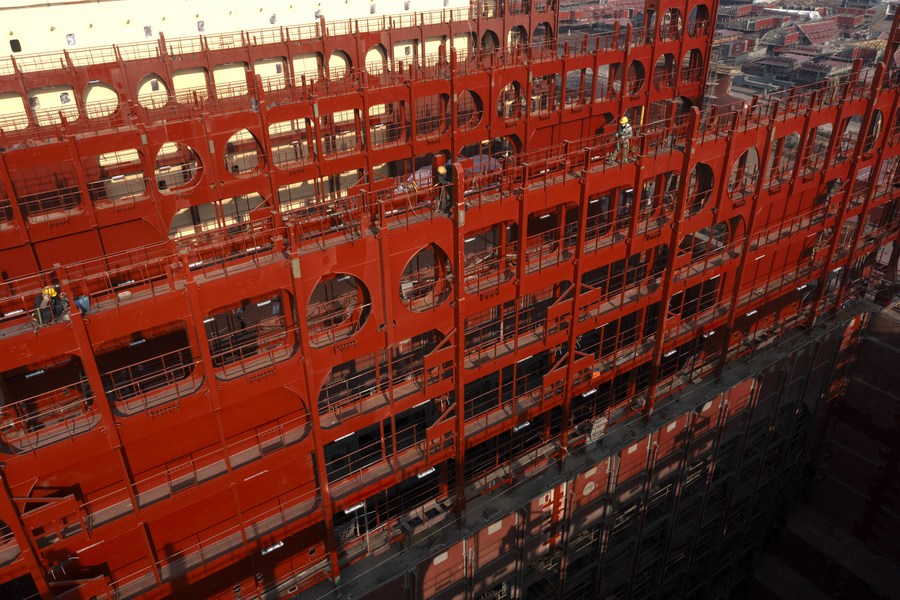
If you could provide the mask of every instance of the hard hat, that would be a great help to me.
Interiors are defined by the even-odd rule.
[[[56,297],[57,293],[54,287],[50,286],[43,288],[42,293],[43,295],[47,295],[51,297]]]
[[[445,175],[447,172],[447,170],[445,166],[439,166],[437,170],[437,173],[440,175]]]
[[[620,120],[619,123],[623,125],[626,124],[628,124],[629,120],[627,117],[623,116]]]

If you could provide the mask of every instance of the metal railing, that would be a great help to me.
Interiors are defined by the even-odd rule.
[[[320,391],[318,404],[320,413],[334,415],[339,418],[347,412],[363,413],[368,410],[362,405],[368,399],[389,394],[395,401],[416,393],[424,389],[426,372],[424,367],[425,352],[407,358],[401,361],[395,360],[390,378],[388,378],[387,362],[380,362],[378,366],[365,369],[348,378],[328,378]],[[383,405],[386,400],[376,404]]]
[[[192,358],[190,347],[185,347],[101,374],[107,397],[117,414],[132,415],[162,404],[177,402],[198,390],[203,380],[202,368],[199,360]]]
[[[356,334],[365,323],[371,308],[371,303],[362,301],[357,290],[353,290],[326,301],[310,303],[307,312],[308,335],[310,345],[314,348],[319,348],[334,344],[349,338]]]
[[[471,361],[473,366],[479,366],[531,344],[544,340],[546,336],[546,307],[525,308],[516,316],[512,306],[503,305],[499,309],[504,312],[499,318],[473,326],[467,327],[465,331],[465,355],[467,362]]]
[[[74,186],[60,186],[56,189],[44,192],[25,195],[18,198],[18,204],[24,218],[30,222],[45,222],[57,219],[65,219],[71,212],[80,211],[82,199],[80,190]]]
[[[518,257],[517,244],[513,242],[503,247],[496,246],[475,252],[466,252],[464,259],[465,266],[463,276],[463,282],[467,293],[476,293],[492,287],[496,287],[512,279],[514,275]]]
[[[279,316],[234,332],[228,332],[209,338],[209,343],[213,366],[217,370],[216,377],[224,379],[230,379],[241,376],[272,366],[289,358],[298,350],[298,328],[288,328],[285,317]]]
[[[577,239],[577,230],[567,226],[563,236],[560,240],[560,233],[558,229],[532,235],[526,238],[525,259],[526,272],[538,272],[544,269],[558,265],[569,260],[574,256]]]
[[[99,208],[105,203],[117,207],[130,206],[138,201],[146,198],[151,179],[144,176],[140,171],[106,178],[87,183],[88,193],[93,203]]]
[[[443,265],[435,265],[414,271],[404,271],[400,280],[400,300],[410,311],[421,312],[435,308],[443,303],[449,296],[452,290],[450,281],[442,271]]]
[[[25,453],[42,446],[58,442],[93,428],[99,420],[99,415],[94,404],[94,397],[85,379],[81,381],[63,386],[34,396],[6,404],[0,408],[0,451],[15,454]]]

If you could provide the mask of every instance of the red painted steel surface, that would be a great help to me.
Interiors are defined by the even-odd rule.
[[[428,526],[429,520],[537,469],[632,414],[653,412],[654,402],[772,340],[789,325],[816,322],[862,292],[876,252],[897,237],[897,90],[892,70],[854,71],[848,78],[762,98],[734,111],[699,111],[711,34],[716,3],[649,3],[646,10],[696,16],[643,30],[623,28],[556,52],[553,5],[489,11],[477,19],[439,14],[294,28],[20,60],[0,80],[0,92],[105,81],[120,99],[98,118],[76,93],[77,118],[28,112],[28,123],[7,123],[0,133],[0,262],[4,277],[0,324],[3,405],[0,519],[6,524],[3,581],[30,574],[43,596],[164,595],[187,586],[193,597],[263,589],[291,576],[289,588],[306,589],[370,552],[372,536],[388,544]],[[284,79],[194,90],[148,108],[137,96],[138,85],[151,72],[171,91],[176,71],[274,58],[284,59]],[[478,50],[396,58],[390,67],[359,69],[373,45],[471,34]],[[73,308],[69,322],[38,326],[34,297],[51,284],[92,304],[84,318]],[[614,120],[629,114],[636,132],[626,159],[613,156]],[[515,26],[532,33],[547,22],[551,37],[523,47],[500,43]],[[618,454],[618,468],[638,473],[649,461],[646,445]],[[298,55],[317,55],[323,71],[308,77],[293,71]],[[349,69],[324,68],[337,49],[349,60]],[[437,168],[448,164],[453,182],[438,185]],[[376,521],[363,540],[356,514]],[[484,559],[499,550],[484,540]],[[173,223],[188,223],[171,239]],[[108,157],[135,150],[126,161]]]
[[[846,376],[867,318],[858,316],[829,324],[830,332],[792,345],[779,355],[764,354],[752,376],[721,386],[697,386],[681,398],[681,415],[661,418],[649,427],[624,427],[609,433],[607,449],[621,447],[623,451],[598,459],[601,453],[577,448],[567,459],[567,471],[548,470],[557,483],[535,496],[523,489],[528,483],[520,480],[503,490],[496,516],[489,507],[474,519],[477,531],[463,530],[451,544],[437,536],[437,548],[424,558],[415,553],[403,569],[391,569],[391,559],[374,560],[369,572],[393,571],[380,579],[384,586],[362,585],[346,590],[367,600],[388,597],[446,600],[524,598],[658,597],[675,598],[711,594],[728,595],[738,590],[761,540],[767,536],[772,504],[786,501],[804,469],[815,415],[839,407],[839,394],[806,394],[828,380],[836,383]]]

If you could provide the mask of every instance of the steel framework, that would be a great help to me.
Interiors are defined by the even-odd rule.
[[[878,252],[897,238],[898,82],[890,63],[843,78],[760,98],[741,106],[699,111],[717,3],[647,2],[643,27],[624,27],[557,49],[552,2],[490,4],[476,10],[314,25],[14,59],[0,65],[0,93],[27,99],[36,88],[71,93],[73,107],[53,113],[32,108],[0,124],[0,355],[2,359],[2,582],[30,577],[43,597],[161,596],[191,585],[192,594],[232,596],[231,585],[259,590],[288,579],[295,592],[330,577],[376,549],[412,537],[449,511],[460,517],[473,500],[584,445],[635,414],[651,419],[659,400],[778,339],[783,331],[834,313],[864,291]],[[72,304],[67,321],[43,325],[34,299],[47,284],[91,304],[85,316]],[[614,151],[614,120],[629,115],[637,133],[626,153]],[[246,81],[216,82],[218,65],[244,64]],[[106,85],[118,99],[88,103],[88,87]],[[205,87],[178,88],[186,73],[204,75]],[[253,69],[276,61],[281,76],[263,79]],[[888,48],[898,46],[896,22]],[[409,41],[410,57],[395,51]]]

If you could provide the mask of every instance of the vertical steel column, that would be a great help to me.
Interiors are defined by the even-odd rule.
[[[628,276],[631,256],[635,253],[635,244],[638,233],[638,223],[640,219],[640,208],[642,204],[642,191],[643,187],[642,174],[643,170],[642,165],[639,163],[635,165],[632,183],[632,195],[629,220],[625,243],[626,248],[623,272],[623,281],[621,294],[623,301],[628,285]],[[641,158],[646,155],[647,139],[645,135],[640,135],[635,140],[633,137],[631,146],[638,146]],[[640,250],[645,251],[646,247],[642,244]]]
[[[0,518],[11,530],[18,544],[22,558],[42,598],[48,600],[55,596],[50,589],[43,566],[39,559],[39,549],[27,531],[3,470],[6,464],[0,463]]]
[[[559,540],[558,545],[561,549],[559,572],[559,580],[557,588],[557,597],[563,598],[567,578],[568,556],[570,545],[570,539],[574,529],[573,524],[574,503],[576,483],[576,478],[567,479],[563,484],[564,492],[560,521],[565,524],[559,534]]]
[[[896,73],[898,68],[897,62],[895,58],[897,52],[900,47],[900,12],[895,11],[889,36],[887,45],[883,51],[882,63],[885,67],[888,79],[892,79]]]
[[[17,61],[15,55],[9,55],[14,70],[14,74],[19,92],[23,101],[29,128],[34,128],[38,127],[34,109],[29,104],[29,91],[26,85],[24,72],[20,69]]]
[[[835,305],[839,308],[843,301],[849,281],[849,273],[856,259],[859,243],[871,211],[871,207],[878,184],[878,178],[881,174],[881,170],[886,158],[890,129],[886,126],[895,119],[898,109],[898,100],[900,96],[895,90],[890,106],[891,114],[888,119],[882,118],[882,125],[878,147],[869,150],[877,155],[869,175],[871,182],[864,201],[863,206],[858,216],[856,231],[852,239],[847,265],[843,272]],[[881,65],[877,65],[873,89],[879,92],[871,94],[867,112],[869,116],[869,127],[864,131],[860,129],[859,136],[863,143],[863,150],[868,131],[871,127],[875,101],[881,98],[881,94],[885,91],[883,87],[885,74]],[[850,186],[850,193],[852,198],[852,186]]]
[[[652,357],[650,378],[647,391],[647,399],[642,409],[648,418],[652,413],[655,400],[655,394],[659,379],[659,371],[662,358],[663,345],[668,318],[668,307],[672,294],[674,265],[678,252],[678,246],[689,184],[689,179],[697,146],[700,121],[700,111],[695,107],[691,111],[687,127],[686,145],[680,177],[678,197],[675,204],[667,257],[660,303]]]
[[[528,232],[528,219],[529,213],[527,208],[528,176],[530,169],[528,163],[523,163],[521,167],[523,182],[523,192],[517,196],[518,221],[517,258],[515,281],[513,283],[515,289],[513,313],[514,317],[513,326],[516,333],[513,339],[513,353],[516,361],[512,366],[513,375],[512,388],[511,411],[513,423],[517,423],[516,406],[517,401],[515,390],[520,371],[519,340],[519,323],[523,293],[526,294],[531,291],[525,283],[527,254]],[[498,406],[502,400],[503,390],[503,369],[498,370]],[[503,318],[501,305],[501,318]]]
[[[597,544],[596,561],[593,589],[599,591],[602,578],[603,569],[608,548],[610,533],[610,528],[601,522],[603,526],[595,543]],[[607,491],[605,495],[606,506],[603,512],[603,517],[607,519],[610,515],[610,508],[612,504],[611,497],[611,489],[613,486],[613,475],[610,468],[612,457],[607,459]],[[596,501],[600,501],[599,497]]]
[[[716,457],[720,448],[724,427],[724,421],[727,414],[727,401],[725,397],[727,391],[718,395],[719,403],[719,410],[717,418],[715,436],[709,456]],[[705,516],[709,495],[709,490],[716,467],[714,457],[709,464],[705,480],[703,493],[697,513],[696,520],[696,525],[698,533],[702,526],[703,520]],[[695,551],[697,544],[697,535],[694,535],[692,540],[690,557],[686,571],[689,573],[694,563]],[[685,577],[685,586],[683,587],[681,596],[684,596],[688,581]],[[695,418],[699,416],[695,411]]]
[[[673,486],[673,500],[667,527],[662,554],[664,558],[668,557],[671,549],[672,541],[677,525],[675,521],[683,496],[685,474],[694,438],[694,433],[697,421],[696,414],[692,410],[684,413],[686,420],[684,430],[685,434],[681,450],[682,455],[676,479]],[[661,586],[665,574],[665,568],[660,568],[656,584],[657,589]],[[674,454],[676,450],[671,452]]]
[[[453,229],[452,246],[452,269],[455,276],[452,305],[453,309],[455,355],[454,376],[454,389],[456,417],[455,453],[456,481],[456,502],[454,507],[458,523],[462,523],[466,504],[465,491],[465,396],[464,392],[465,366],[465,321],[463,307],[466,296],[464,287],[465,275],[465,249],[464,244],[466,207],[463,192],[465,184],[463,169],[457,164],[452,164],[450,176],[454,183],[451,188],[452,206],[456,208],[452,222]]]
[[[810,135],[812,117],[816,115],[817,109],[822,107],[822,102],[825,92],[825,87],[813,91],[808,94],[808,105],[803,120],[803,127],[799,134],[799,139],[797,145],[797,150],[788,188],[787,197],[790,198],[795,197],[795,191],[798,183],[802,178],[802,173],[805,168],[805,162],[809,155],[812,151],[815,138],[813,138],[813,144],[808,144],[808,139]]]
[[[746,422],[741,431],[741,437],[740,446],[731,472],[735,475],[728,486],[728,489],[725,499],[725,509],[723,515],[723,521],[727,520],[731,512],[734,497],[734,493],[739,483],[737,476],[743,463],[743,460],[746,454],[747,444],[752,423],[752,415],[755,410],[759,397],[758,391],[759,387],[758,381],[754,378],[751,382],[751,388],[749,395],[748,403],[742,413],[745,417]],[[721,536],[717,541],[716,550],[721,542]]]
[[[199,296],[198,285],[191,272],[187,253],[181,253],[179,257],[181,262],[182,274],[185,285],[185,296],[187,300],[191,318],[194,328],[204,373],[207,377],[205,394],[209,400],[210,406],[215,422],[220,445],[224,451],[227,447],[227,441],[222,423],[221,406],[218,381],[215,375],[215,370],[211,355],[209,342],[204,323],[204,313]],[[248,549],[250,541],[246,538],[245,521],[238,496],[236,483],[237,479],[231,463],[231,458],[225,451],[223,457],[236,514],[240,527],[240,531],[243,547]],[[247,552],[252,566],[255,561],[252,553]]]
[[[627,87],[628,79],[628,64],[631,46],[632,30],[632,25],[630,21],[625,25],[625,40],[621,65],[620,86],[618,97],[618,109],[617,114],[614,119],[617,124],[619,118],[623,117],[628,109],[625,105],[626,98],[629,96]],[[619,26],[619,21],[617,20],[615,25],[614,32],[616,35],[616,45],[619,41],[619,34],[621,30]],[[623,162],[628,158],[625,156],[620,157]]]
[[[21,236],[24,241],[28,241],[28,229],[26,221],[22,214],[21,209],[18,203],[18,196],[12,181],[9,169],[6,163],[6,157],[5,152],[0,151],[0,182],[6,190],[13,217],[13,222],[21,232]],[[34,249],[33,245],[29,244],[32,254],[34,254]]]
[[[786,357],[780,365],[777,399],[769,414],[765,418],[768,422],[764,443],[758,458],[759,465],[756,469],[756,474],[753,487],[754,497],[744,516],[743,522],[741,526],[741,543],[745,540],[749,533],[748,528],[754,512],[752,508],[760,499],[760,482],[766,468],[765,459],[769,451],[776,429],[778,409],[784,399],[784,392],[788,378],[786,361],[790,360]],[[758,401],[754,406],[749,418],[751,422],[759,407]],[[711,581],[713,573],[708,573],[707,584]],[[796,362],[798,356],[792,355],[790,359]],[[721,538],[719,538],[716,545],[716,550],[720,546]],[[736,547],[744,547],[743,542]],[[704,496],[704,509],[706,502],[706,496]],[[771,493],[774,498],[775,490]],[[761,373],[765,376],[765,370]],[[743,446],[746,447],[746,440]],[[700,517],[703,518],[703,512]],[[766,526],[763,530],[765,533]],[[743,463],[743,455],[741,458]]]
[[[172,55],[167,47],[164,33],[160,31],[157,49],[157,56],[164,68],[161,74],[164,79],[168,93],[168,101],[173,101],[175,96],[174,77],[174,69],[173,62],[175,57]]]
[[[641,491],[642,501],[639,514],[632,562],[631,573],[628,585],[628,597],[632,596],[634,582],[636,578],[644,527],[646,523],[649,500],[655,466],[658,458],[658,443],[653,441],[650,446],[642,473],[645,478]],[[648,441],[654,437],[652,434],[647,437]]]
[[[322,432],[317,392],[313,387],[314,372],[307,319],[304,317],[305,303],[300,300],[308,297],[303,281],[301,269],[302,263],[299,248],[299,236],[295,227],[291,226],[288,231],[290,238],[290,251],[289,255],[294,303],[299,313],[298,324],[298,333],[300,353],[298,360],[301,364],[311,423],[311,432],[314,449],[313,461],[318,477],[318,485],[321,498],[325,533],[325,545],[330,559],[332,580],[335,586],[340,585],[340,572],[333,516],[334,508],[330,492],[324,456],[324,446],[321,439]]]
[[[584,167],[580,173],[581,185],[579,201],[579,217],[575,251],[572,263],[573,275],[573,283],[572,304],[568,327],[568,356],[563,394],[562,417],[562,422],[560,434],[560,447],[566,455],[559,457],[563,465],[568,455],[567,451],[574,371],[574,365],[577,353],[576,348],[579,309],[583,304],[580,292],[583,267],[583,260],[591,186],[590,167],[590,158],[593,154],[593,148],[589,147],[583,151],[584,161]]]
[[[272,163],[272,143],[269,131],[269,124],[268,105],[265,91],[260,75],[254,75],[252,78],[253,88],[251,92],[255,91],[258,101],[258,121],[261,129],[260,136],[263,150],[268,151],[265,160],[265,171],[264,176],[270,191],[272,203],[271,207],[273,215],[273,220],[276,227],[282,227],[282,214],[279,190],[275,183],[275,169]]]
[[[737,314],[741,285],[747,264],[750,251],[750,243],[754,236],[757,218],[762,209],[759,206],[763,188],[766,182],[772,145],[775,138],[779,113],[779,106],[777,102],[772,112],[769,116],[769,124],[768,133],[763,148],[763,154],[759,162],[759,171],[754,193],[751,199],[749,216],[745,225],[745,238],[741,246],[741,256],[737,267],[734,273],[734,279],[730,302],[730,307],[727,320],[716,343],[720,345],[721,353],[718,365],[715,370],[715,375],[717,379],[721,377],[722,371],[726,365],[732,332]]]
[[[95,400],[94,404],[101,414],[101,422],[112,451],[117,457],[116,463],[127,486],[128,497],[141,528],[142,538],[145,542],[147,551],[153,562],[152,571],[158,587],[162,586],[163,582],[159,566],[159,558],[145,522],[142,518],[140,506],[135,494],[134,478],[128,458],[124,451],[119,433],[119,425],[112,414],[108,398],[103,385],[102,378],[93,352],[93,348],[82,317],[79,310],[73,305],[70,309],[70,323],[80,351],[80,359]],[[57,266],[58,277],[70,298],[74,298],[68,282],[62,278],[62,269]]]
[[[63,54],[65,61],[65,67],[69,80],[74,90],[85,90],[87,82],[84,77],[79,77],[79,73],[72,60],[68,49],[64,49]],[[80,119],[89,119],[86,109],[84,94],[77,92],[73,94],[79,120]]]
[[[884,65],[877,65],[872,79],[868,98],[854,149],[854,159],[851,164],[845,187],[843,191],[838,213],[823,272],[820,276],[818,294],[813,306],[810,325],[814,325],[825,298],[827,284],[835,260],[845,224],[854,187],[866,138],[870,126],[875,103],[879,94],[871,92],[880,90],[884,75]],[[860,72],[858,62],[854,66],[841,106],[839,107],[837,124],[839,129],[843,126],[843,112],[847,102],[847,96],[853,94],[857,85]],[[837,136],[833,130],[826,161],[826,167],[830,165],[837,145]],[[842,267],[845,271],[842,275],[842,284],[846,281],[846,274],[853,265],[849,260]],[[857,231],[861,230],[865,224],[859,218],[856,225]],[[837,303],[832,309],[836,311],[841,307]],[[840,288],[836,300],[840,300]],[[824,179],[824,170],[820,179]]]
[[[97,228],[97,220],[86,177],[84,173],[84,169],[80,154],[78,150],[78,142],[76,138],[73,134],[68,133],[65,137],[65,143],[71,159],[74,163],[77,182],[82,198],[81,206],[92,228]],[[97,235],[98,241],[102,249],[103,243],[101,236]],[[64,122],[63,128],[66,129]]]
[[[218,99],[217,91],[215,86],[214,73],[215,65],[212,59],[206,35],[200,35],[199,39],[201,47],[201,60],[205,66],[206,73],[205,82],[208,95],[209,98]],[[243,44],[243,37],[241,35]]]
[[[131,72],[122,56],[119,46],[114,44],[112,47],[115,55],[115,61],[124,87],[115,90],[120,108],[123,109],[123,120],[131,121],[136,118],[137,112],[134,108],[138,106],[136,98],[132,98],[132,95],[137,93],[138,89],[137,85],[139,82],[134,80],[131,76]]]
[[[454,162],[459,155],[460,149],[457,144],[456,131],[458,124],[458,106],[457,75],[457,52],[453,44],[452,30],[449,39],[449,54],[447,55],[449,76],[448,75],[450,89],[449,93],[450,101],[450,127],[447,136],[449,137],[450,163]]]
[[[807,371],[804,375],[800,393],[797,397],[790,429],[784,441],[784,448],[773,483],[773,490],[767,504],[766,513],[770,519],[774,512],[774,506],[778,493],[778,485],[783,478],[789,455],[790,443],[798,424],[806,393],[812,381],[812,371],[815,366],[814,361],[823,346],[823,336],[813,341],[812,358]],[[790,373],[793,377],[799,357],[799,350],[793,357]],[[745,518],[744,529],[748,526],[750,518],[749,511]],[[840,350],[840,343],[835,343],[836,350]],[[765,466],[765,456],[761,456],[761,460]],[[721,545],[721,538],[718,539],[717,548]],[[738,565],[734,565],[732,571],[736,570]],[[764,528],[760,535],[766,533]],[[831,364],[833,369],[834,362],[832,359]],[[757,482],[757,491],[760,486]],[[773,413],[777,416],[777,410]],[[820,397],[820,405],[822,402]],[[774,430],[774,426],[770,429]]]
[[[705,103],[707,86],[709,77],[711,57],[713,49],[715,38],[714,32],[717,19],[719,0],[709,0],[709,20],[706,25],[705,31],[706,41],[699,97],[701,109]],[[684,18],[686,25],[689,14],[685,14]],[[682,49],[682,58],[683,56],[683,47]]]
[[[618,483],[619,457],[614,453],[607,458],[607,467],[608,471],[606,499],[607,505],[605,512],[604,517],[612,516],[613,498]],[[607,559],[609,556],[609,542],[612,535],[610,526],[604,526],[600,543],[600,547],[597,558],[597,572],[595,578],[594,589],[599,591],[603,578],[603,572],[607,565]],[[608,525],[612,524],[610,519]]]
[[[396,433],[394,403],[394,387],[395,383],[393,359],[392,353],[397,341],[394,335],[395,321],[392,317],[393,298],[399,299],[399,295],[389,294],[388,290],[392,289],[393,277],[391,266],[390,236],[383,229],[374,235],[377,241],[379,266],[382,310],[382,324],[380,328],[383,334],[383,347],[388,381],[387,388],[388,405],[390,409],[391,433],[390,440],[385,439],[382,427],[383,418],[377,422],[382,438],[381,442],[383,459],[387,460],[388,442],[391,446],[391,454],[395,472],[399,472],[396,453]],[[362,196],[377,205],[375,209],[379,215],[379,224],[384,228],[385,218],[384,205],[375,199],[375,194],[366,194]],[[373,214],[368,210],[364,210],[364,214]],[[376,351],[376,368],[378,363]]]

